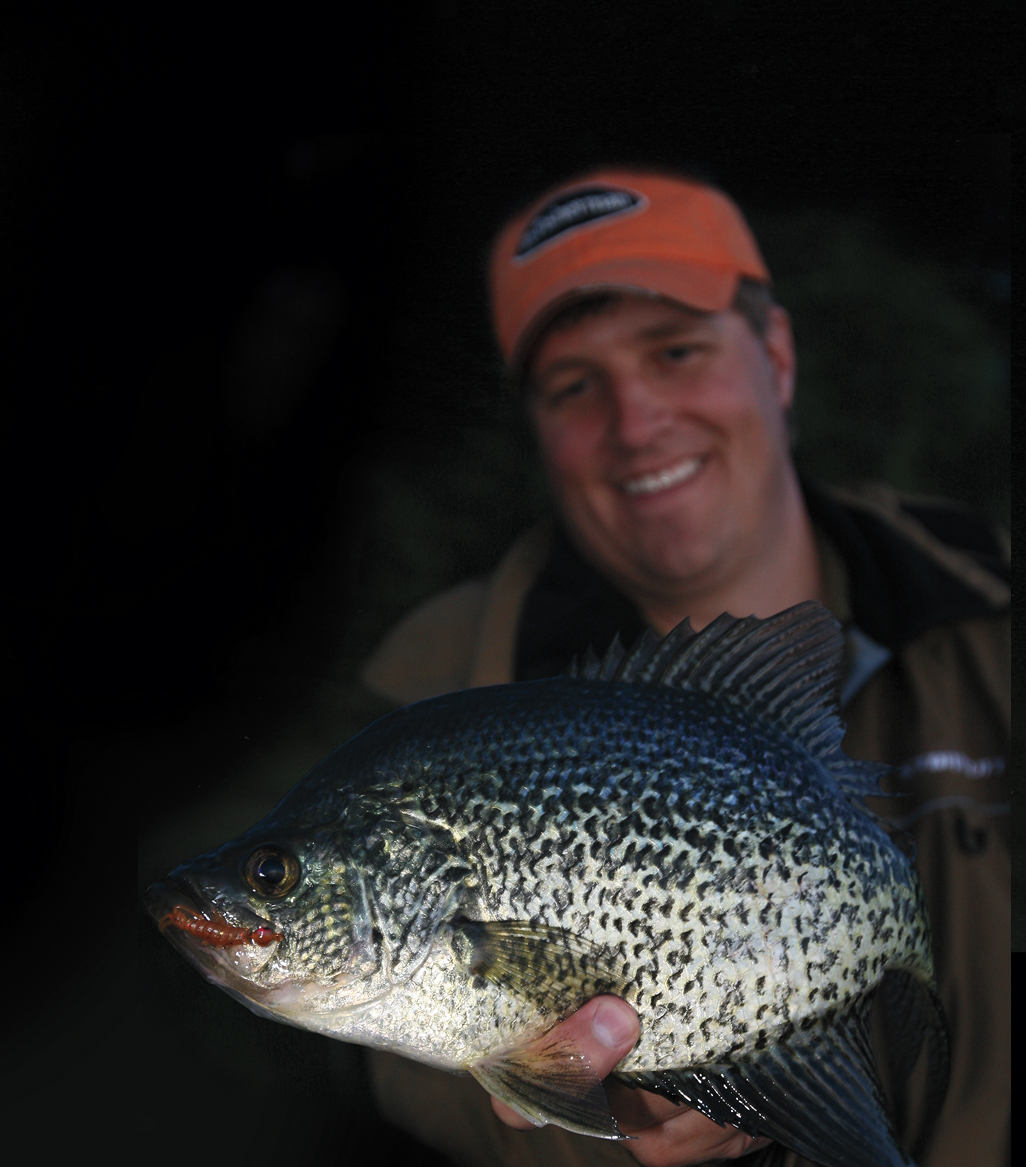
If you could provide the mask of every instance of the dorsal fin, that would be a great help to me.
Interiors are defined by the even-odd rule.
[[[844,644],[840,626],[828,610],[809,600],[763,620],[753,616],[740,619],[724,613],[697,634],[686,619],[662,639],[648,628],[624,657],[614,664],[611,658],[620,645],[614,642],[595,675],[624,682],[664,684],[687,691],[699,691],[731,703],[768,724],[775,725],[828,767],[848,794],[860,798],[879,792],[878,781],[889,767],[852,761],[839,748],[845,729],[839,715],[838,701],[844,657]]]
[[[598,679],[603,680],[611,680],[615,675],[617,670],[625,655],[625,650],[621,642],[619,633],[616,633],[602,661],[601,668]]]
[[[601,666],[601,662],[593,649],[590,645],[584,657],[584,659],[580,674],[582,678],[591,680],[598,679]]]
[[[633,681],[639,679],[638,674],[661,643],[661,639],[651,628],[646,627],[644,631],[637,639],[632,647],[622,659],[613,674],[611,679],[617,681]]]

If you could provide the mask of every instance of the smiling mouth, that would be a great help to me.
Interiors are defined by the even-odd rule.
[[[635,496],[653,494],[667,489],[691,478],[699,469],[703,463],[703,459],[699,457],[689,459],[675,466],[654,474],[646,475],[623,483],[621,488],[626,494]]]

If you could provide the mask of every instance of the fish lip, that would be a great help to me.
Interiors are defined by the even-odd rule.
[[[195,892],[185,887],[170,876],[163,881],[151,884],[143,894],[143,902],[149,914],[158,925],[177,906],[203,914]]]
[[[144,904],[151,917],[171,946],[209,982],[228,992],[253,1011],[268,1016],[274,1016],[263,1003],[268,990],[239,974],[225,958],[225,949],[205,945],[198,937],[176,927],[161,927],[163,920],[176,906],[208,916],[219,914],[216,909],[186,880],[169,876],[162,882],[156,883],[147,888],[143,896]],[[255,927],[257,921],[264,925],[271,923],[253,914],[254,923],[243,926]],[[232,915],[237,916],[237,911],[233,910]]]
[[[274,922],[238,905],[233,905],[228,913],[219,908],[188,879],[177,876],[173,873],[160,882],[150,885],[143,896],[145,906],[159,927],[163,919],[176,907],[181,907],[208,918],[219,915],[232,926],[253,929],[260,927],[276,927]]]

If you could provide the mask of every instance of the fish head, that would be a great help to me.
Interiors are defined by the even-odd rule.
[[[166,937],[204,976],[259,1013],[319,1029],[316,1019],[340,1008],[354,1008],[381,995],[389,988],[385,956],[367,901],[361,857],[343,823],[293,827],[272,815],[237,839],[181,865],[145,893],[146,906]]]
[[[146,906],[166,937],[205,977],[259,1013],[299,1026],[342,1035],[350,1018],[408,981],[432,953],[445,921],[466,907],[472,895],[467,886],[469,874],[453,833],[426,819],[418,802],[402,792],[402,776],[374,774],[372,782],[347,766],[344,748],[301,782],[267,817],[243,835],[180,866],[146,892]]]

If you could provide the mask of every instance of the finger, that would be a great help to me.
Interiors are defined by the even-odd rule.
[[[631,1134],[679,1115],[689,1108],[681,1104],[677,1104],[657,1094],[641,1089],[629,1087],[613,1078],[604,1083],[609,1104],[622,1130]]]
[[[595,997],[551,1032],[576,1046],[585,1057],[596,1074],[604,1079],[635,1044],[640,1030],[637,1016],[632,1007],[619,998],[608,996]],[[492,1106],[497,1116],[506,1124],[517,1129],[531,1129],[535,1124],[519,1115],[493,1097]]]
[[[491,1101],[492,1108],[497,1117],[508,1126],[520,1130],[534,1130],[538,1125],[520,1115],[492,1096]]]
[[[681,1106],[675,1116],[636,1132],[628,1148],[635,1159],[644,1167],[686,1167],[712,1160],[735,1159],[768,1144],[771,1140],[764,1138],[756,1139],[731,1127],[721,1127],[695,1110]]]

